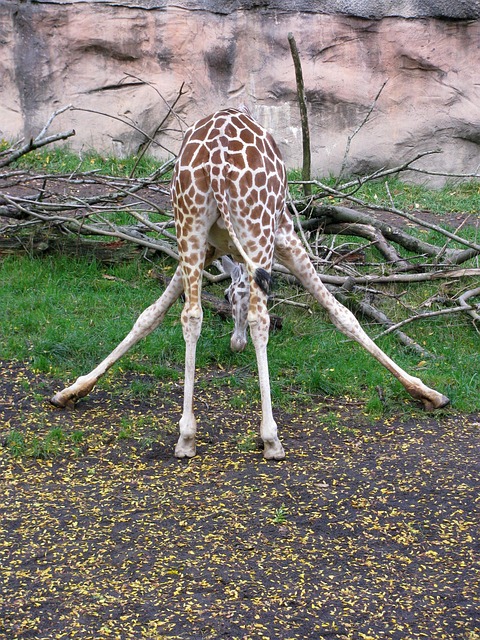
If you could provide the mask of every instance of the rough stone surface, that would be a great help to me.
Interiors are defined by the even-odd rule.
[[[315,173],[339,173],[349,137],[365,119],[381,86],[386,83],[367,122],[352,139],[345,172],[367,172],[383,166],[394,166],[420,151],[441,148],[443,152],[427,161],[431,169],[462,173],[477,171],[480,160],[480,2],[406,1],[401,2],[282,0],[215,1],[211,0],[152,0],[88,2],[0,2],[0,137],[14,138],[35,135],[55,108],[68,104],[91,111],[70,110],[54,121],[53,131],[75,127],[77,134],[70,143],[76,150],[96,149],[106,153],[136,153],[145,139],[140,132],[120,120],[131,121],[140,129],[152,134],[167,112],[164,100],[172,102],[184,81],[186,90],[177,107],[186,124],[220,107],[247,104],[256,118],[274,132],[289,166],[301,166],[301,133],[296,95],[295,76],[287,38],[289,32],[294,33],[301,56],[308,102]],[[156,155],[166,157],[167,150],[176,151],[185,123],[172,117],[167,124],[169,131],[157,138]],[[116,120],[92,111],[114,115]]]

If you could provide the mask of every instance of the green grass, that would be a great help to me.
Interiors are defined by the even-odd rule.
[[[124,158],[103,155],[92,151],[79,155],[69,150],[67,146],[59,146],[54,148],[40,149],[29,153],[21,158],[15,163],[15,167],[50,173],[69,174],[75,172],[81,173],[95,171],[102,174],[119,177],[128,177],[135,168],[135,177],[145,177],[151,174],[162,164],[159,160],[147,155],[143,156],[137,164],[137,156],[131,156]],[[3,149],[7,146],[3,144]]]
[[[152,266],[139,259],[112,267],[102,266],[95,261],[58,255],[34,258],[28,256],[3,258],[0,263],[0,358],[25,360],[35,369],[69,381],[91,369],[113,349],[126,334],[141,311],[155,300],[161,292],[155,280],[147,275]],[[348,396],[363,399],[370,414],[382,413],[386,406],[411,410],[412,405],[400,384],[365,352],[334,329],[322,310],[306,296],[314,314],[289,307],[277,307],[274,311],[284,317],[284,330],[272,335],[269,347],[272,394],[275,404],[287,406],[299,394],[317,399],[322,396]],[[402,348],[391,335],[380,339],[379,345],[405,368],[448,395],[457,409],[471,411],[480,410],[479,336],[468,316],[458,315],[410,324],[405,331],[435,357],[422,357]],[[177,380],[183,377],[184,346],[180,320],[181,303],[177,303],[167,316],[161,327],[123,358],[115,368],[159,378]],[[254,351],[250,342],[243,354],[232,354],[228,346],[232,323],[224,323],[207,311],[197,355],[199,369],[218,364],[236,370],[228,381],[239,390],[232,401],[238,408],[259,397]],[[387,183],[397,206],[411,211],[427,209],[439,214],[443,212],[467,212],[478,216],[479,182],[447,184],[442,190],[431,190],[423,186],[406,184],[392,177]],[[80,157],[64,147],[33,152],[19,161],[18,165],[38,171],[65,173],[94,170],[111,175],[128,176],[137,158],[122,159],[91,153]],[[365,184],[358,196],[376,204],[389,204],[389,197],[384,180]],[[409,285],[407,304],[415,308],[444,285]],[[131,382],[130,393],[140,398],[148,397],[154,390],[154,383],[140,379]],[[145,156],[140,163],[136,175],[148,175],[160,165],[158,161]],[[385,299],[385,311],[396,321],[406,316],[404,308]],[[420,230],[423,240],[439,242],[433,231]],[[284,288],[279,284],[276,293],[287,297],[299,291]],[[373,337],[381,331],[377,326],[366,326]],[[162,263],[161,268],[173,272],[173,263]],[[367,259],[379,259],[372,250],[367,250]],[[382,388],[384,402],[379,400],[377,388]],[[454,291],[460,291],[463,285],[457,281]],[[402,286],[389,292],[400,292],[406,288]],[[216,294],[223,295],[222,287],[217,287]],[[110,385],[113,377],[100,384]],[[325,181],[334,185],[334,177]],[[292,171],[291,179],[299,177]]]
[[[391,202],[386,186],[388,183],[388,188],[397,208],[404,209],[413,213],[417,210],[427,210],[433,213],[465,213],[478,214],[479,210],[480,188],[478,181],[447,183],[443,188],[436,190],[431,189],[424,185],[405,183],[396,178],[389,178],[388,181],[382,180],[378,182],[367,183],[363,188],[359,197],[370,203],[374,204],[390,206]]]
[[[447,182],[442,188],[433,189],[423,184],[406,183],[394,176],[390,176],[382,179],[365,183],[359,191],[353,195],[369,204],[391,207],[391,195],[397,208],[406,210],[413,214],[417,211],[427,210],[433,213],[466,213],[479,216],[480,184],[479,180]],[[319,180],[324,184],[330,187],[339,187],[336,177],[329,177]],[[302,189],[300,185],[291,184],[291,192],[298,197],[302,197]],[[302,179],[299,171],[292,171],[289,175],[291,181]],[[327,196],[325,201],[330,204],[333,200]],[[349,178],[341,181],[343,183],[349,182]],[[347,194],[355,189],[346,189]]]
[[[42,436],[35,436],[27,437],[22,433],[16,430],[9,431],[5,437],[4,441],[4,445],[13,457],[28,457],[38,459],[48,459],[55,458],[59,453],[67,448],[71,448],[74,453],[79,453],[84,436],[83,432],[79,431],[74,431],[71,435],[67,436],[61,428],[52,428],[47,433]]]
[[[44,258],[10,257],[0,261],[0,358],[26,361],[36,370],[48,373],[67,381],[91,369],[112,350],[130,329],[138,314],[161,293],[155,281],[147,275],[151,265],[137,261],[109,268],[88,260],[49,256]],[[334,329],[322,310],[312,301],[313,314],[289,307],[277,307],[275,311],[284,317],[284,328],[270,337],[269,354],[273,398],[276,405],[289,406],[290,401],[299,394],[317,399],[322,396],[348,396],[364,400],[371,415],[385,410],[385,403],[379,403],[377,388],[381,388],[389,406],[397,410],[412,411],[412,404],[400,384],[362,349]],[[391,335],[380,339],[379,345],[405,368],[448,395],[457,409],[467,411],[480,410],[480,379],[478,363],[479,335],[464,314],[413,323],[407,328],[410,336],[436,357],[422,357],[402,348]],[[163,378],[179,379],[183,376],[184,346],[180,320],[181,303],[176,303],[160,328],[126,355],[116,367]],[[231,322],[226,323],[206,312],[204,326],[198,348],[197,364],[200,369],[220,363],[224,368],[237,367],[241,375],[232,377],[231,384],[237,386],[239,403],[258,399],[254,349],[250,342],[243,354],[233,354],[229,348]],[[152,382],[139,379],[131,383],[131,392],[138,397],[146,397],[152,392]],[[436,290],[425,285],[412,286],[411,302],[424,300]],[[405,314],[399,305],[388,310],[398,320]],[[367,326],[367,331],[374,336],[380,331],[377,327]],[[115,374],[101,384],[112,385]],[[122,280],[104,279],[105,274]],[[280,284],[278,293],[286,295]],[[199,385],[204,384],[199,373]]]

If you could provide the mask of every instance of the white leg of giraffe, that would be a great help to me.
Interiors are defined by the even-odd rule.
[[[443,407],[449,403],[449,398],[426,386],[419,378],[412,376],[406,372],[382,351],[364,331],[353,314],[345,307],[327,290],[314,268],[307,254],[294,230],[291,220],[284,215],[276,236],[275,254],[278,260],[294,274],[304,286],[328,312],[334,325],[347,336],[355,340],[362,346],[394,375],[414,398],[421,400],[426,410],[431,410]]]
[[[261,397],[262,415],[260,433],[264,446],[263,456],[267,459],[283,459],[285,455],[283,447],[277,435],[277,425],[274,419],[272,410],[267,348],[269,333],[269,316],[266,305],[266,296],[252,280],[250,286],[250,307],[248,317],[251,337],[255,348]]]
[[[205,264],[210,264],[214,251],[207,249],[206,236],[208,232],[208,227],[199,224],[193,234],[198,243],[199,251],[191,251],[181,255],[181,266],[183,273],[183,277],[185,297],[185,303],[181,317],[182,327],[186,350],[185,363],[184,397],[183,412],[179,425],[180,435],[175,450],[175,456],[179,458],[192,457],[196,455],[196,435],[197,425],[193,410],[193,406],[195,375],[196,347],[201,331],[203,316],[201,301],[202,279],[202,272]]]
[[[182,326],[186,349],[185,362],[184,396],[183,411],[179,424],[180,436],[175,448],[175,456],[178,458],[193,457],[196,453],[196,434],[197,426],[195,417],[193,411],[193,403],[195,376],[196,347],[201,331],[203,316],[202,308],[199,304],[191,305],[187,299],[182,315]]]
[[[140,340],[150,334],[161,322],[167,312],[183,291],[183,286],[180,268],[177,268],[172,280],[158,300],[142,312],[132,329],[121,343],[93,370],[89,374],[79,377],[74,384],[59,392],[51,398],[51,403],[59,408],[74,404],[77,400],[87,395],[106,371]]]

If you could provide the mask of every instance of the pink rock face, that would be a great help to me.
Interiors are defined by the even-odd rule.
[[[130,7],[103,3],[29,4],[5,3],[0,14],[0,137],[12,139],[36,134],[54,110],[68,103],[79,109],[62,114],[53,125],[52,132],[75,127],[76,135],[69,143],[75,150],[93,150],[120,155],[136,153],[145,140],[142,130],[151,136],[168,111],[165,102],[173,102],[183,82],[185,91],[176,108],[180,118],[171,117],[151,150],[160,159],[177,150],[185,125],[223,106],[247,105],[255,117],[274,134],[289,168],[302,166],[301,133],[294,72],[287,35],[293,32],[302,60],[312,140],[312,165],[316,175],[338,174],[342,166],[348,138],[362,123],[382,86],[386,83],[366,124],[353,137],[344,169],[345,174],[363,173],[401,163],[417,152],[442,148],[443,152],[419,163],[436,171],[474,172],[479,164],[480,150],[480,21],[395,17],[369,18],[284,10],[269,2],[270,8],[233,9],[228,13],[192,9],[193,1],[185,8],[165,2],[150,3],[145,1]],[[115,116],[116,120],[91,110]]]

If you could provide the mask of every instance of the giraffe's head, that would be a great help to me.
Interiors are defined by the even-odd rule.
[[[229,287],[225,291],[225,298],[231,304],[232,310],[232,316],[234,320],[234,329],[230,343],[232,351],[239,352],[243,351],[247,342],[247,330],[250,290],[248,275],[246,268],[241,264],[236,263],[227,256],[222,256],[222,262],[223,268],[230,276],[232,281]]]

